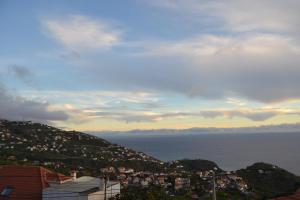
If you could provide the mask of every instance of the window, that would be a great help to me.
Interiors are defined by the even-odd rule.
[[[5,186],[0,195],[1,196],[9,197],[13,191],[15,189],[11,186]]]

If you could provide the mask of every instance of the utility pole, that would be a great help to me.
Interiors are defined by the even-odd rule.
[[[218,199],[216,197],[216,179],[215,181],[216,177],[215,179],[215,173],[216,172],[212,171],[213,179],[213,200],[214,200]]]
[[[107,194],[106,196],[107,190],[107,177],[105,174],[104,181],[104,200],[108,200],[106,198]]]

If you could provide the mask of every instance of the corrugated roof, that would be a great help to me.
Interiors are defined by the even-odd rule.
[[[98,191],[100,191],[100,188],[103,188],[104,181],[103,183],[100,179],[101,178],[97,178],[88,176],[84,176],[72,181],[61,184],[51,184],[50,187],[44,190],[46,192],[53,192],[62,193],[66,192],[71,193],[80,193],[89,191],[93,192]],[[108,181],[107,183],[107,187],[109,187],[118,183],[119,182]]]
[[[50,184],[52,185],[48,188],[44,190],[47,192],[48,191],[55,191],[59,193],[62,192],[74,192],[78,193],[87,191],[95,188],[99,188],[102,183],[99,178],[97,178],[86,176],[84,176],[72,181],[61,184]]]

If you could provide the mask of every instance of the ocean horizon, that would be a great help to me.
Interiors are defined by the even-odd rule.
[[[264,162],[276,165],[289,171],[297,175],[300,175],[300,147],[299,143],[300,139],[300,133],[253,133],[231,134],[221,133],[223,134],[197,134],[193,133],[177,134],[151,135],[135,133],[131,135],[113,134],[97,134],[97,136],[101,137],[113,143],[116,143],[133,149],[137,151],[141,151],[163,161],[169,161],[181,159],[206,159],[216,162],[219,166],[221,168],[229,171],[244,168],[256,162]]]

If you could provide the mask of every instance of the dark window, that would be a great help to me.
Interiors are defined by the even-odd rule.
[[[9,197],[13,191],[15,189],[13,187],[9,186],[5,186],[0,195],[1,196]]]

